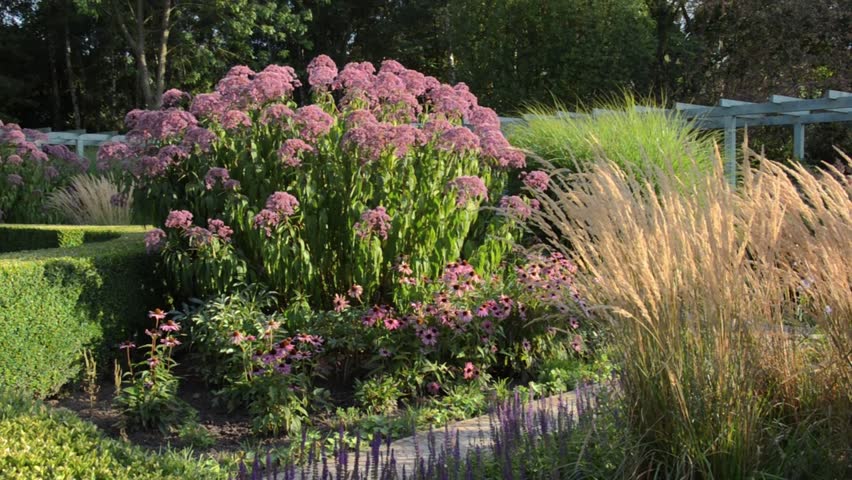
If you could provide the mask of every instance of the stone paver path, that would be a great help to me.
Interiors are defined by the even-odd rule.
[[[433,431],[436,454],[437,456],[445,444],[454,445],[457,434],[461,459],[466,457],[467,452],[478,447],[485,451],[491,446],[491,426],[489,414],[453,423],[442,429],[437,428]],[[398,476],[402,475],[403,469],[409,477],[419,464],[420,458],[427,459],[429,454],[428,445],[429,431],[423,431],[414,436],[404,438],[391,442],[389,451],[387,444],[382,444],[379,463],[380,469],[384,466],[388,451],[392,452]],[[567,406],[571,412],[575,411],[576,395],[574,391],[534,401],[532,406],[527,406],[527,410],[544,407],[554,409],[561,403]],[[359,453],[358,472],[362,477],[366,469],[370,451],[368,446]],[[355,452],[348,452],[348,473],[351,474],[355,468]],[[336,478],[337,463],[331,456],[328,460],[328,467],[331,473],[331,478]],[[285,477],[280,474],[276,480],[281,480]],[[447,433],[451,436],[448,440],[444,437]],[[374,470],[375,466],[371,464],[370,471]],[[295,478],[301,478],[300,471]]]

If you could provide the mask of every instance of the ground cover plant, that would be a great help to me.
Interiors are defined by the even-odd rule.
[[[0,471],[5,478],[54,479],[93,478],[106,479],[224,479],[229,477],[228,469],[212,459],[205,457],[195,458],[190,451],[169,450],[155,453],[125,443],[119,440],[106,438],[95,426],[82,420],[67,410],[53,409],[18,393],[13,393],[0,389]]]
[[[686,195],[672,177],[659,173],[653,184],[636,178],[608,159],[574,176],[554,176],[548,196],[537,195],[542,207],[530,220],[549,239],[549,243],[578,264],[577,287],[600,317],[610,323],[623,400],[625,433],[633,439],[622,468],[626,475],[690,478],[743,478],[764,476],[790,478],[845,478],[850,474],[851,376],[849,351],[852,340],[851,272],[843,259],[852,248],[852,187],[847,176],[829,166],[814,173],[798,165],[785,166],[748,154],[738,189],[727,186],[719,170]]]

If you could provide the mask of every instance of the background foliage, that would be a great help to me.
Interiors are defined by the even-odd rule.
[[[349,61],[394,59],[443,81],[468,83],[484,104],[507,116],[530,102],[550,102],[554,97],[571,109],[594,97],[627,90],[672,100],[714,103],[721,96],[746,100],[764,100],[768,95],[819,96],[828,88],[848,89],[852,77],[848,33],[852,9],[849,0],[739,0],[604,0],[593,2],[574,0],[308,0],[289,2],[258,0],[191,2],[181,0],[125,2],[108,0],[14,0],[0,8],[0,119],[34,127],[118,129],[127,107],[157,107],[163,84],[189,91],[205,91],[235,63],[256,68],[285,61],[301,72],[312,57],[325,52],[341,65]],[[817,144],[851,144],[848,129],[821,126],[809,128],[809,155],[817,159],[834,158],[832,151]],[[759,132],[781,155],[790,153],[789,131],[777,128]],[[142,34],[148,69],[139,68],[138,32]],[[135,42],[129,42],[116,18],[121,18]],[[163,26],[168,24],[170,34],[163,43]],[[162,21],[168,8],[169,22]]]

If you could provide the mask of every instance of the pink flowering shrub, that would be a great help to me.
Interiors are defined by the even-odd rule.
[[[496,268],[519,230],[516,216],[494,214],[511,172],[525,165],[524,154],[512,148],[503,136],[496,113],[482,106],[464,84],[450,86],[389,60],[376,69],[371,63],[350,63],[341,68],[324,55],[309,63],[307,83],[313,93],[313,104],[297,105],[291,94],[302,85],[292,68],[272,65],[260,72],[236,66],[210,92],[189,96],[171,90],[169,104],[160,111],[133,111],[127,114],[128,143],[103,145],[98,157],[98,168],[120,170],[137,184],[137,205],[148,205],[155,221],[167,235],[152,234],[148,249],[161,251],[183,295],[219,292],[234,280],[261,281],[288,298],[304,294],[315,307],[331,308],[334,296],[355,283],[363,287],[363,299],[388,300],[397,295],[392,264],[406,257],[413,279],[437,276],[445,264],[463,256],[485,272]],[[183,210],[200,219],[220,219],[232,230],[227,243],[209,234],[210,227],[169,226],[168,217]],[[220,267],[226,253],[233,257],[228,267]]]
[[[54,219],[49,211],[45,209],[45,201],[48,194],[55,189],[66,186],[71,175],[88,171],[88,161],[78,156],[63,145],[45,145],[46,134],[31,129],[22,129],[16,124],[4,124],[0,121],[0,222],[19,223],[49,223]]]

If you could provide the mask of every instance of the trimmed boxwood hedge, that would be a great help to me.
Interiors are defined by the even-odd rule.
[[[162,298],[153,275],[153,258],[145,253],[141,227],[135,227],[136,233],[117,233],[114,228],[82,228],[84,240],[89,234],[99,239],[108,234],[119,235],[115,239],[73,247],[15,252],[0,255],[0,387],[29,391],[39,396],[51,395],[80,373],[80,360],[83,348],[92,348],[102,360],[110,358],[109,354],[120,341],[137,332],[144,326],[147,311],[155,307]],[[105,371],[110,368],[102,361],[100,370]],[[51,231],[42,227],[37,231]]]
[[[144,229],[138,226],[88,226],[54,225],[6,224],[0,224],[0,253],[13,252],[17,251],[79,246],[88,243],[117,239],[122,235],[130,233],[142,233]]]

